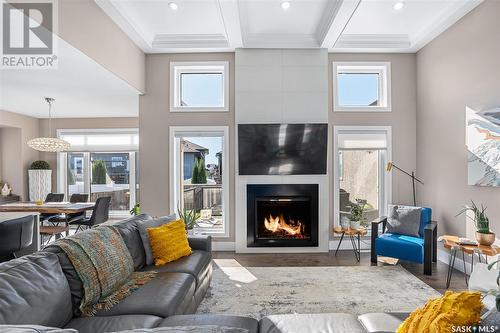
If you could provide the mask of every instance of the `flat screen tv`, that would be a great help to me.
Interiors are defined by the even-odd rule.
[[[284,175],[327,174],[327,156],[328,124],[238,124],[238,141],[239,175]]]

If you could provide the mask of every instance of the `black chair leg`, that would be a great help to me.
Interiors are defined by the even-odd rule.
[[[433,262],[437,262],[437,230],[437,226],[433,231],[433,255],[432,260]]]

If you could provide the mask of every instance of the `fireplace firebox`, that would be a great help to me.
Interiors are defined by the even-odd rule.
[[[247,247],[311,247],[318,246],[318,184],[265,184],[259,185],[253,184],[247,186]]]

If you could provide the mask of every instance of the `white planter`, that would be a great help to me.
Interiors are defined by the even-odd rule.
[[[350,228],[353,229],[360,229],[361,226],[360,221],[352,221],[351,219],[350,224]]]
[[[33,202],[39,200],[45,200],[47,194],[51,193],[51,180],[52,170],[28,170],[29,178],[29,199]]]

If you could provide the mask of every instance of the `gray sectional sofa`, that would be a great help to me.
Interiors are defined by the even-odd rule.
[[[158,275],[109,310],[98,312],[94,317],[81,317],[78,308],[83,294],[81,282],[67,256],[56,247],[49,247],[40,252],[0,264],[0,332],[11,333],[37,332],[56,333],[144,332],[235,333],[287,333],[320,332],[343,333],[372,332],[394,332],[408,314],[366,314],[359,316],[341,313],[325,314],[292,314],[267,316],[259,321],[252,318],[227,315],[200,315],[195,313],[211,282],[212,272],[211,237],[207,236],[189,237],[189,243],[193,250],[192,254],[161,267],[146,266],[144,249],[136,224],[137,220],[150,219],[148,215],[141,215],[115,224],[133,258],[135,269],[142,271],[154,269],[159,271]]]

